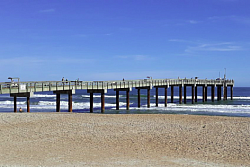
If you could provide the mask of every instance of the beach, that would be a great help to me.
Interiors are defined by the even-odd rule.
[[[250,119],[245,117],[233,117],[211,116],[159,114],[100,114],[78,113],[0,113],[0,166],[250,166]]]

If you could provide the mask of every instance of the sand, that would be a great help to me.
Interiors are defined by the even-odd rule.
[[[129,114],[125,115],[117,114],[99,114],[77,113],[0,113],[0,166],[250,166],[250,118],[232,117],[204,116],[180,115],[156,114]]]

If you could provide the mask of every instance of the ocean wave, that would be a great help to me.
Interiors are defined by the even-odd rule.
[[[160,112],[167,112],[165,111],[172,112],[181,112],[196,113],[194,112],[201,113],[207,113],[205,114],[214,113],[230,113],[239,114],[241,113],[250,115],[250,105],[222,105],[196,104],[180,104],[168,103],[167,107],[166,108],[164,104],[159,104],[158,106],[160,107],[155,107],[155,105],[156,104],[152,103],[150,108],[147,108],[147,105],[144,105],[140,108],[132,108],[130,109],[143,110],[154,110]]]
[[[250,97],[233,97],[234,100],[250,100]],[[165,96],[158,96],[159,99],[165,99]],[[203,99],[203,96],[197,96],[197,99]],[[187,99],[192,99],[192,96],[186,96]],[[174,96],[174,99],[179,99],[179,96]],[[210,100],[211,100],[211,96],[208,96],[207,99]],[[167,96],[168,99],[171,99],[171,96]],[[231,99],[231,96],[228,96],[227,99]],[[215,99],[217,99],[217,96],[215,96]],[[155,94],[153,97],[156,98]],[[184,96],[181,97],[184,99]]]
[[[116,98],[116,95],[105,95],[105,98]],[[90,95],[80,95],[85,98],[90,98]],[[102,96],[100,95],[93,95],[94,98],[99,98]],[[123,97],[123,95],[119,95],[119,97]]]
[[[34,97],[56,97],[56,95],[52,95],[44,94],[34,94]]]
[[[38,103],[34,103],[30,105],[30,108],[37,109],[56,109],[56,102],[52,101],[39,101]],[[73,102],[72,104],[72,108],[75,109],[89,109],[90,107],[90,103],[88,102],[84,102],[76,103],[78,102]],[[13,108],[14,102],[12,101],[3,101],[5,102],[0,102],[0,108]],[[68,107],[68,102],[66,101],[60,101],[60,108],[63,109],[67,109]],[[27,108],[25,100],[24,102],[17,102],[18,107]],[[105,103],[105,107],[114,107],[117,105],[115,104],[109,103]],[[95,108],[99,108],[101,107],[101,103],[93,103],[93,107]],[[119,106],[126,106],[126,103],[122,102],[119,102]],[[132,104],[134,103],[129,103]]]
[[[238,100],[250,100],[250,97],[233,97],[233,99]],[[229,98],[229,97],[228,96],[228,98]]]
[[[14,101],[10,101],[8,100],[6,101],[0,101],[0,106],[3,105],[14,105]],[[26,102],[25,101],[19,102],[17,100],[17,105],[22,104],[26,104]]]

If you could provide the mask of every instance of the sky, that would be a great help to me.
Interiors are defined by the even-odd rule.
[[[92,81],[132,79],[143,79],[150,75],[153,79],[178,78],[185,78],[215,79],[222,76],[226,73],[226,78],[235,80],[235,86],[250,86],[250,30],[250,0],[244,0],[35,0],[0,0],[0,68],[1,72],[0,82],[6,82],[8,77],[20,77],[20,81],[58,81],[63,77],[72,80]]]

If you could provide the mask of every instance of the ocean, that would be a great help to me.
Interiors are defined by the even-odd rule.
[[[234,116],[246,117],[250,117],[250,87],[233,87],[233,100],[231,100],[230,95],[230,89],[228,88],[228,101],[217,101],[217,92],[215,89],[215,102],[211,102],[210,90],[208,86],[208,101],[203,103],[202,100],[202,87],[198,87],[198,102],[194,104],[191,104],[191,88],[187,87],[187,104],[179,104],[179,88],[175,86],[174,93],[174,103],[170,103],[170,97],[171,91],[169,87],[168,92],[168,105],[166,108],[164,105],[164,89],[159,88],[159,107],[155,107],[155,88],[151,89],[150,94],[151,101],[150,102],[150,108],[147,108],[147,91],[142,89],[141,92],[141,106],[142,107],[138,108],[137,99],[137,90],[133,89],[130,93],[130,110],[126,110],[126,97],[125,92],[120,92],[119,100],[120,102],[120,110],[116,110],[116,95],[114,90],[109,90],[105,95],[105,114],[177,114],[200,115]],[[33,97],[30,98],[30,112],[56,112],[56,95],[51,92],[36,92]],[[73,96],[73,112],[82,113],[89,113],[90,100],[89,97],[90,97],[86,90],[76,90],[76,92]],[[13,104],[14,106],[13,98],[8,94],[0,95],[0,112],[13,112]],[[94,94],[94,113],[101,113],[101,94]],[[68,112],[68,95],[61,95],[61,112]],[[17,108],[21,108],[26,112],[26,98],[22,97],[17,97]]]

